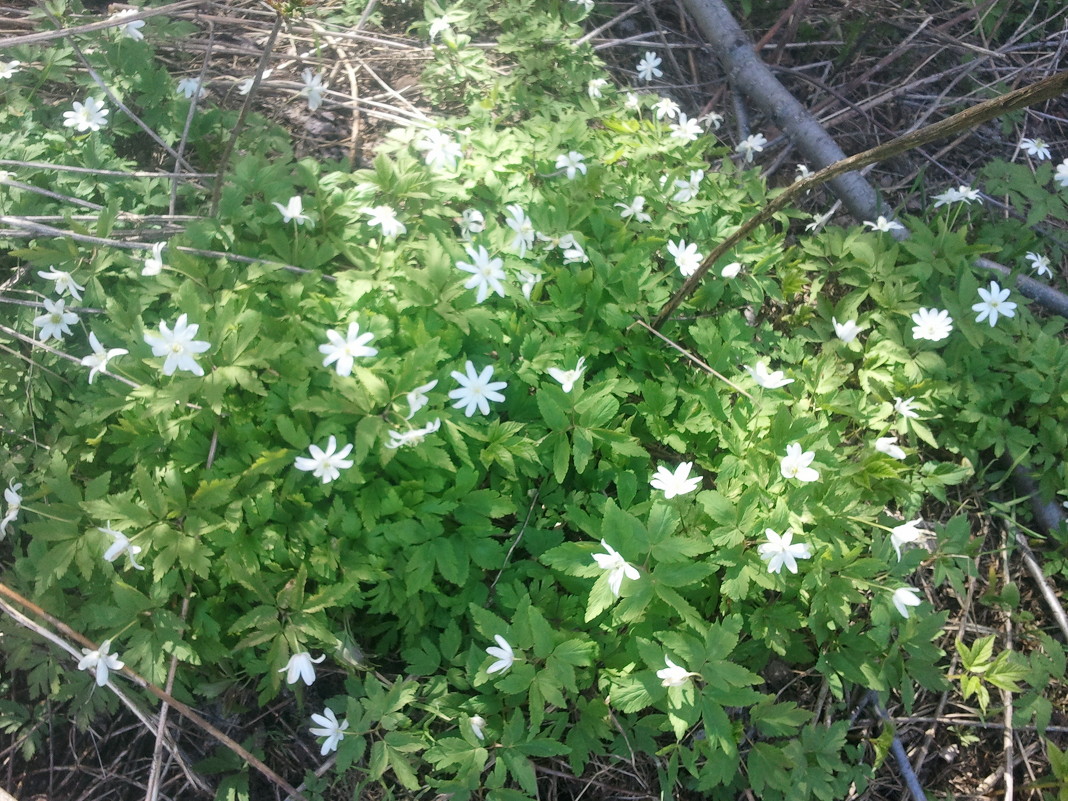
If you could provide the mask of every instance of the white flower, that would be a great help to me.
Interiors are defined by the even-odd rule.
[[[594,99],[602,97],[602,89],[609,85],[609,81],[602,78],[589,80],[587,87],[587,91],[590,98]]]
[[[575,368],[571,370],[563,370],[553,367],[548,368],[547,372],[550,376],[561,384],[564,393],[570,393],[576,383],[584,372],[584,367],[585,357],[580,357]]]
[[[894,230],[904,230],[904,226],[896,221],[888,220],[885,216],[881,215],[874,221],[865,221],[863,224],[874,231],[888,232]]]
[[[718,130],[722,125],[724,118],[722,115],[715,112],[710,112],[698,118],[698,122],[704,125],[707,129]]]
[[[461,236],[465,241],[469,241],[473,234],[482,232],[485,228],[485,222],[484,215],[479,211],[470,207],[462,212],[460,224],[461,228]]]
[[[689,180],[676,179],[673,183],[674,188],[677,190],[671,199],[677,202],[688,202],[696,197],[700,187],[700,183],[703,179],[705,175],[704,171],[699,169],[691,171]]]
[[[176,93],[182,95],[189,100],[195,96],[199,100],[206,95],[206,91],[202,86],[199,78],[192,77],[188,77],[179,81],[176,88]]]
[[[950,189],[939,195],[935,195],[935,208],[952,203],[959,202],[964,202],[970,205],[973,201],[982,203],[982,199],[978,190],[966,185],[962,185],[955,189]]]
[[[293,684],[302,679],[307,686],[311,686],[316,679],[314,665],[323,662],[325,654],[320,655],[317,659],[311,657],[311,653],[306,651],[291,655],[286,666],[276,672],[286,672],[286,684]]]
[[[1020,139],[1020,147],[1030,156],[1040,160],[1047,160],[1051,158],[1051,152],[1047,143],[1040,138],[1025,138]]]
[[[103,558],[108,562],[113,562],[122,554],[127,554],[129,563],[136,569],[141,570],[146,569],[136,562],[136,556],[143,550],[141,546],[133,545],[130,539],[125,534],[110,528],[110,520],[107,527],[97,527],[98,531],[110,535],[113,541],[104,554]]]
[[[755,367],[744,366],[744,368],[762,388],[775,389],[788,385],[795,380],[791,378],[786,378],[783,371],[779,371],[769,372],[767,365],[763,360],[757,362]]]
[[[494,638],[498,645],[498,647],[491,646],[486,649],[487,654],[497,660],[487,668],[487,673],[491,674],[500,671],[505,671],[509,669],[514,662],[514,651],[508,642],[500,635],[494,635]]]
[[[455,400],[454,408],[463,409],[466,417],[472,417],[476,409],[483,415],[489,414],[489,402],[501,402],[506,398],[498,391],[507,387],[507,382],[491,382],[494,370],[493,365],[487,365],[479,375],[470,359],[465,365],[466,374],[455,371],[451,372],[451,377],[459,383],[460,387],[449,392],[448,397]]]
[[[919,418],[918,414],[914,409],[914,397],[910,397],[906,399],[894,397],[894,409],[905,418]]]
[[[804,227],[806,231],[816,232],[823,228],[828,223],[834,214],[833,210],[821,215],[813,215],[813,220]]]
[[[251,90],[255,78],[250,77],[241,82],[238,88],[239,95],[247,95]],[[273,69],[267,69],[262,73],[261,82],[267,80],[273,73]]]
[[[0,538],[6,537],[8,531],[9,525],[15,521],[21,509],[22,499],[20,492],[23,485],[10,479],[9,485],[4,491],[4,497],[7,504],[7,509],[5,515],[0,521]]]
[[[680,113],[678,124],[671,124],[671,138],[680,139],[687,141],[696,141],[702,133],[702,129],[696,120],[688,118],[686,114]]]
[[[662,59],[653,52],[647,51],[638,63],[636,67],[637,73],[639,78],[647,82],[657,78],[662,77],[663,73],[658,67],[662,63]]]
[[[82,300],[81,292],[86,288],[74,280],[71,273],[57,269],[52,265],[48,271],[38,271],[38,275],[43,278],[54,281],[54,292],[59,295],[68,294],[76,300]]]
[[[723,267],[720,275],[724,278],[731,279],[737,276],[742,271],[742,266],[740,262],[733,262]]]
[[[187,324],[187,315],[183,313],[178,318],[172,331],[164,321],[159,324],[159,333],[149,331],[144,334],[144,341],[152,348],[154,356],[165,356],[165,361],[161,372],[169,377],[177,370],[189,371],[198,376],[204,376],[204,370],[196,361],[194,355],[208,350],[211,346],[209,342],[194,340],[199,328],[199,324]]]
[[[657,678],[661,679],[661,683],[663,687],[678,687],[686,684],[691,676],[695,676],[700,674],[687,671],[682,667],[673,662],[670,657],[665,657],[666,668],[657,671]]]
[[[952,331],[952,325],[953,321],[947,310],[921,308],[915,313],[911,317],[915,325],[912,331],[914,338],[935,341],[940,341],[948,337]]]
[[[577,172],[581,172],[583,175],[587,174],[587,166],[583,163],[584,159],[583,155],[575,151],[570,151],[569,153],[558,155],[555,165],[558,170],[561,169],[565,170],[568,180],[574,180]]]
[[[93,350],[92,354],[82,358],[81,365],[91,368],[88,378],[88,383],[92,383],[97,373],[106,371],[108,363],[111,359],[128,354],[128,350],[122,348],[104,349],[94,332],[89,333],[89,344]]]
[[[1063,188],[1068,187],[1068,157],[1057,167],[1054,177],[1054,182],[1058,184]]]
[[[440,419],[436,419],[424,427],[405,432],[393,431],[387,432],[391,440],[385,444],[385,447],[391,449],[397,449],[408,445],[417,444],[427,435],[438,431],[440,427]]]
[[[934,208],[938,208],[942,206],[957,202],[962,199],[957,189],[950,189],[940,194],[934,195]]]
[[[918,606],[921,602],[918,589],[909,587],[902,587],[894,591],[892,598],[892,602],[899,613],[905,618],[909,618],[909,614],[908,607]]]
[[[469,718],[469,722],[473,733],[479,740],[485,740],[484,728],[486,724],[486,720],[482,717],[478,715],[474,715]]]
[[[796,173],[795,182],[809,178],[813,174],[809,167],[805,164],[801,163],[796,166]]]
[[[902,555],[901,545],[918,541],[924,534],[923,530],[917,527],[923,521],[921,517],[897,526],[891,529],[891,543],[895,550],[898,560],[900,560]]]
[[[82,133],[88,131],[97,131],[106,124],[109,111],[102,102],[92,97],[88,97],[84,103],[74,101],[73,110],[64,112],[64,126],[76,128],[77,132]]]
[[[463,286],[468,289],[476,289],[476,303],[482,303],[492,291],[503,298],[505,294],[502,282],[506,277],[503,267],[503,260],[499,258],[490,259],[488,252],[485,247],[480,245],[477,250],[470,247],[465,248],[472,262],[457,261],[456,266],[462,271],[472,274]]]
[[[302,197],[298,196],[292,196],[284,207],[280,202],[273,202],[273,204],[282,216],[284,223],[294,222],[299,226],[311,220],[310,216],[303,213]]]
[[[406,394],[406,399],[409,406],[409,413],[405,419],[410,421],[415,415],[415,414],[428,404],[429,400],[426,394],[437,386],[439,380],[435,379],[428,383],[420,386]]]
[[[8,79],[12,78],[14,74],[21,71],[17,68],[21,65],[21,61],[13,60],[8,62],[0,62],[0,79]]]
[[[640,107],[640,100],[638,95],[633,92],[627,92],[624,105],[625,108],[631,110],[638,110]]]
[[[162,259],[162,252],[166,245],[165,241],[152,244],[151,251],[151,255],[144,260],[144,265],[141,272],[141,276],[154,276],[160,274],[165,265]]]
[[[143,41],[144,37],[140,30],[146,24],[144,20],[135,20],[121,24],[117,27],[124,37]],[[110,21],[117,21],[130,16],[134,15],[139,12],[134,9],[129,9],[120,11],[109,17]]]
[[[629,204],[620,202],[613,205],[621,209],[620,216],[625,220],[633,216],[636,221],[641,222],[651,222],[651,216],[647,213],[643,211],[645,200],[644,196],[638,195]]]
[[[374,334],[370,331],[360,334],[359,324],[355,322],[349,324],[345,339],[336,330],[327,330],[328,343],[323,344],[318,347],[319,352],[327,356],[323,361],[324,368],[337,361],[336,370],[338,375],[345,377],[350,376],[356,358],[374,357],[378,352],[377,348],[369,347],[368,343],[374,339]]]
[[[338,452],[336,436],[330,435],[325,452],[314,444],[309,446],[310,457],[296,457],[294,466],[299,470],[312,472],[315,477],[321,478],[323,485],[340,477],[341,470],[351,468],[355,461],[344,458],[350,454],[353,448],[353,444],[347,444]]]
[[[406,233],[406,227],[398,218],[395,210],[388,206],[380,205],[374,207],[364,208],[363,212],[371,216],[367,223],[372,226],[380,226],[383,236],[390,238]]]
[[[897,438],[892,436],[877,438],[874,444],[875,450],[898,460],[903,460],[907,457],[905,451],[897,445]]]
[[[863,330],[856,320],[851,320],[840,323],[832,316],[832,323],[837,337],[847,343],[852,342],[859,334]]]
[[[736,152],[744,156],[745,162],[752,162],[754,158],[754,154],[762,152],[768,141],[762,133],[749,136],[737,145]]]
[[[312,726],[309,730],[313,736],[326,738],[322,745],[320,753],[323,757],[328,753],[336,750],[349,724],[346,718],[339,722],[331,709],[325,708],[322,715],[312,714],[311,718],[314,723],[318,724],[318,728]]]
[[[517,252],[520,258],[525,257],[526,251],[533,247],[535,231],[531,222],[521,207],[515,203],[505,207],[510,216],[504,221],[516,233],[510,247]]]
[[[674,257],[675,263],[684,277],[690,277],[699,267],[703,259],[703,255],[699,253],[695,243],[688,244],[683,240],[676,242],[669,240],[667,247],[668,252]]]
[[[97,686],[103,686],[108,683],[110,670],[120,670],[125,664],[118,659],[117,654],[109,654],[111,639],[103,641],[98,650],[81,649],[84,655],[79,662],[78,669],[94,671]]]
[[[987,318],[991,327],[995,326],[999,315],[1010,318],[1015,316],[1016,303],[1007,300],[1010,295],[1009,288],[1002,289],[995,281],[991,281],[989,289],[979,288],[978,292],[981,298],[981,302],[974,304],[972,310],[978,312],[976,320],[977,324]]]
[[[572,235],[568,234],[566,245],[564,238],[561,238],[561,247],[563,250],[563,264],[584,263],[588,263],[589,260],[582,246],[576,241]]]
[[[601,545],[607,553],[596,553],[592,555],[599,568],[609,572],[608,582],[610,590],[617,598],[620,594],[622,581],[624,577],[637,581],[640,577],[639,571],[629,563],[617,552],[602,539]]]
[[[795,478],[803,483],[818,480],[819,472],[810,466],[815,457],[814,452],[803,452],[802,446],[796,442],[788,445],[786,456],[781,460],[780,471],[784,478]]]
[[[530,299],[533,289],[540,280],[539,276],[533,274],[526,271],[519,272],[519,278],[521,282],[521,290],[525,298]]]
[[[1026,256],[1026,260],[1030,262],[1032,268],[1037,272],[1039,276],[1047,276],[1052,277],[1052,272],[1050,268],[1050,261],[1047,256],[1033,252],[1027,252]]]
[[[662,97],[654,104],[655,116],[657,120],[662,120],[665,116],[670,119],[674,119],[678,115],[680,108],[676,102],[672,99],[667,97]]]
[[[664,466],[658,466],[655,474],[650,483],[653,488],[663,491],[665,499],[668,499],[691,492],[699,487],[702,481],[702,476],[698,475],[690,477],[690,472],[693,466],[692,462],[681,462],[673,472]]]
[[[41,328],[40,336],[43,343],[52,338],[62,340],[63,336],[71,333],[70,325],[76,323],[78,319],[76,314],[65,309],[65,301],[61,299],[54,301],[46,298],[43,302],[46,312],[34,318],[32,322],[35,327]]]
[[[462,149],[459,143],[443,132],[436,129],[429,129],[419,144],[420,149],[424,150],[424,160],[427,166],[433,169],[439,169],[455,170],[462,155]]]
[[[768,562],[768,570],[772,573],[779,573],[784,565],[793,575],[798,572],[797,560],[811,558],[811,553],[808,545],[803,543],[792,543],[793,533],[791,529],[787,529],[781,536],[768,527],[765,532],[768,541],[760,545],[757,550],[762,559]]]
[[[302,71],[301,79],[304,85],[303,88],[299,91],[298,96],[306,96],[308,103],[308,107],[310,111],[315,111],[321,106],[323,95],[325,88],[322,74],[314,73],[309,67]]]

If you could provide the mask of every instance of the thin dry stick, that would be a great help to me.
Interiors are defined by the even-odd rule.
[[[641,320],[637,320],[636,324],[648,331],[684,356],[703,370],[721,380],[739,393],[753,401],[753,396],[745,390],[728,379],[698,357]]]
[[[192,95],[177,149],[177,157],[174,170],[177,175],[181,172],[181,164],[188,141],[188,137],[201,95],[201,91],[210,61],[215,39],[214,25],[209,23],[209,34],[202,66],[197,79],[196,89]],[[181,178],[176,176],[171,182],[168,213],[173,215],[176,209],[178,188]]]
[[[1013,700],[1011,691],[1002,688],[1003,716],[1005,728],[1002,735],[1004,756],[1005,760],[1004,783],[1005,801],[1013,801],[1014,783],[1014,777],[1012,768],[1014,757]],[[1009,560],[1009,535],[1006,527],[1002,527],[1002,538],[1001,559],[1005,583],[1011,582],[1011,570]],[[1005,614],[1004,618],[1005,636],[1005,648],[1008,652],[1013,650],[1013,636],[1012,619],[1010,614]]]
[[[0,159],[0,166],[8,166],[45,169],[56,171],[128,178],[214,178],[217,173],[176,173],[145,171],[137,171],[129,172],[89,168],[45,162]]]
[[[126,665],[120,671],[139,686],[169,705],[258,771],[282,790],[300,801],[307,801],[292,786],[249,751],[209,723],[191,708],[146,680]],[[98,649],[97,645],[12,589],[0,581],[0,595],[4,596],[46,621],[70,640],[76,640],[91,649]]]
[[[733,248],[759,226],[766,222],[804,193],[836,177],[956,133],[1007,113],[1057,96],[1068,91],[1068,71],[1063,71],[1047,79],[988,101],[918,130],[896,138],[884,144],[836,162],[807,178],[796,182],[774,198],[758,213],[748,220],[732,235],[715,247],[698,268],[685,282],[682,287],[664,306],[651,325],[658,330],[679,305],[694,292],[705,275],[718,259]]]
[[[128,24],[133,21],[142,20],[161,15],[170,14],[200,5],[203,0],[185,0],[177,3],[145,10],[116,20],[110,19],[68,28],[61,27],[56,30],[0,39],[0,50],[12,47],[30,45],[62,38],[76,34],[85,33]]]
[[[210,207],[210,216],[215,217],[217,213],[228,162],[232,155],[239,134],[243,127],[253,99],[268,63],[276,40],[283,23],[283,17],[281,13],[276,13],[274,24],[269,35],[255,73],[252,84],[239,113],[233,132],[219,161],[217,169],[217,174]]]
[[[92,66],[76,42],[72,39],[69,44],[74,53],[93,80],[100,88],[111,102],[142,130],[167,153],[176,159],[178,165],[184,165],[187,169],[192,170],[191,166],[186,163],[155,131],[142,120],[115,94]],[[47,6],[42,6],[46,15],[59,27],[60,21],[48,10]],[[129,17],[122,20],[127,23],[134,17]]]
[[[27,336],[5,325],[0,324],[0,331],[14,338],[59,357],[80,365],[81,359],[54,348],[42,342]],[[99,373],[119,381],[135,389],[140,388],[141,385],[124,377],[103,370]]]
[[[163,745],[166,734],[167,720],[169,705],[164,701],[160,708],[156,733],[156,740],[146,792],[146,801],[158,801],[162,768]],[[190,577],[186,585],[179,617],[183,627],[187,619],[192,591],[192,581]],[[205,466],[206,471],[210,471],[215,459],[219,430],[217,424],[213,431]],[[166,693],[172,694],[178,661],[177,654],[172,654],[166,681]]]
[[[1015,539],[1021,557],[1028,572],[1034,581],[1062,632],[1067,643],[1068,641],[1068,616],[1054,589],[1050,585],[1049,581],[1035,558],[1026,538],[1021,532],[1017,532]]]

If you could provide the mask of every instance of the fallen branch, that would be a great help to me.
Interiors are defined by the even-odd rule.
[[[846,158],[820,170],[807,179],[797,181],[765,205],[763,209],[743,224],[737,231],[714,248],[673,297],[666,303],[652,323],[653,327],[659,329],[675,309],[694,292],[708,271],[718,259],[747,237],[755,229],[766,222],[804,193],[837,177],[912,149],[976,126],[1012,111],[1055,97],[1068,91],[1068,71],[1064,71],[1042,81],[982,103],[938,122],[898,137],[887,143]],[[848,206],[850,202],[843,195],[843,200]],[[707,3],[713,3],[717,0],[702,0]]]

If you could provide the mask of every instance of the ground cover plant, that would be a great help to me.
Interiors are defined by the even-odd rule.
[[[1066,386],[1062,320],[1033,307],[1008,278],[973,266],[985,254],[1038,278],[1064,259],[1055,239],[972,214],[980,195],[967,184],[939,193],[923,211],[838,227],[813,210],[786,211],[729,255],[658,332],[648,324],[708,253],[775,193],[758,168],[768,137],[731,138],[721,119],[650,90],[667,66],[652,49],[635,61],[633,85],[620,85],[582,40],[587,4],[517,2],[428,5],[413,29],[431,48],[423,86],[451,115],[391,130],[364,169],[295,154],[289,132],[235,100],[243,89],[170,74],[156,48],[190,34],[190,22],[163,15],[8,50],[0,67],[6,278],[0,385],[3,394],[4,676],[21,702],[4,704],[4,723],[25,760],[50,748],[41,710],[55,709],[81,729],[130,707],[154,709],[133,674],[208,715],[232,730],[247,752],[265,758],[298,742],[333,765],[291,764],[280,778],[308,798],[436,793],[455,798],[536,798],[546,769],[577,777],[613,770],[601,792],[829,799],[861,794],[886,766],[894,729],[858,729],[861,703],[913,711],[918,692],[955,692],[987,714],[1050,736],[1051,770],[1062,783],[1055,703],[1063,697],[1064,645],[1022,609],[1018,586],[988,586],[986,602],[1016,620],[1017,648],[971,631],[947,654],[948,605],[974,594],[984,547],[964,487],[1005,481],[1007,463],[1028,463],[1045,497],[1064,496]],[[1068,167],[1032,140],[987,166],[979,179],[1034,223],[1064,224]],[[159,747],[200,775],[207,796],[263,798],[269,781],[215,742],[192,754],[161,737]],[[338,91],[310,54],[289,64],[288,102],[314,113]],[[66,628],[67,653],[21,622],[27,600]],[[83,8],[53,0],[34,13],[42,28],[76,24]],[[1064,586],[1064,531],[1048,542],[1050,571]],[[1025,525],[1017,503],[999,500],[999,519]]]

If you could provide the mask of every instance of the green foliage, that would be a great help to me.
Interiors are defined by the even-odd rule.
[[[250,687],[264,706],[282,692],[287,661],[300,652],[324,652],[344,688],[326,702],[349,725],[338,747],[338,767],[368,781],[468,798],[536,796],[536,760],[562,756],[578,775],[598,756],[639,752],[658,756],[663,788],[809,799],[841,798],[871,772],[843,721],[827,725],[769,689],[763,676],[772,663],[824,680],[844,716],[853,687],[897,692],[910,704],[916,685],[944,690],[943,613],[900,615],[890,598],[918,570],[959,591],[977,548],[964,513],[934,528],[929,549],[906,547],[899,558],[887,532],[1003,454],[1042,466],[1064,465],[1065,440],[1048,415],[1067,411],[1060,326],[1020,310],[1004,327],[976,323],[969,312],[981,282],[969,263],[991,247],[942,217],[910,221],[913,239],[903,244],[858,228],[829,230],[792,243],[767,226],[728,257],[743,266],[736,278],[710,277],[662,333],[716,372],[704,371],[643,329],[683,281],[667,247],[683,239],[703,250],[758,210],[768,192],[756,172],[737,169],[713,135],[682,139],[645,104],[635,112],[614,92],[591,98],[587,83],[603,74],[579,35],[579,5],[521,1],[425,6],[436,55],[424,78],[434,95],[462,105],[439,129],[463,153],[459,165],[427,164],[425,130],[393,131],[371,168],[353,174],[294,158],[282,132],[256,118],[242,136],[215,215],[168,239],[159,275],[142,275],[142,253],[57,237],[10,243],[27,300],[52,293],[38,271],[66,270],[86,288],[75,330],[49,351],[5,335],[0,380],[4,409],[5,480],[22,481],[23,505],[8,542],[8,583],[94,642],[110,638],[128,666],[159,685],[176,659],[175,695],[206,703]],[[0,137],[9,158],[123,171],[152,168],[138,128],[114,107],[102,130],[80,134],[62,126],[61,109],[95,91],[61,39],[3,85]],[[112,33],[100,34],[92,65],[170,147],[179,140],[189,107],[145,43]],[[21,167],[14,179],[103,206],[86,235],[110,237],[123,213],[156,214],[170,205],[170,182]],[[1024,694],[1026,714],[1045,727],[1051,711],[1031,689],[1063,667],[1063,651],[1050,640],[1024,664],[990,643],[960,644],[962,692],[988,704],[988,685]],[[68,658],[50,662],[13,628],[4,635],[7,668],[25,672],[32,694],[75,706],[82,725],[116,703]],[[183,316],[199,329],[201,375],[162,370],[146,339]],[[236,118],[206,98],[193,118],[191,161],[215,165]],[[467,363],[507,384],[485,414],[465,415],[448,399]],[[69,214],[64,202],[6,184],[0,196],[7,215]],[[949,309],[956,327],[948,343],[915,340],[909,316],[923,305]],[[504,291],[481,299],[457,265],[479,260],[499,259]],[[649,484],[657,467],[691,462],[698,486],[673,498]],[[334,438],[349,461],[331,481],[296,466]],[[767,569],[768,529],[804,546],[796,571]],[[85,383],[88,333],[125,350],[104,373]],[[815,481],[789,478],[782,461],[793,444],[814,455]],[[366,337],[348,369],[329,346],[353,326]],[[179,188],[179,209],[203,214],[211,192],[191,182]],[[763,388],[742,368],[764,360],[793,383]],[[12,305],[11,328],[30,337],[40,309]],[[301,196],[308,221],[281,223],[276,206]],[[367,218],[384,206],[407,227],[399,236]],[[514,663],[489,673],[498,636],[514,650]],[[556,158],[581,152],[586,170],[568,179]],[[832,321],[860,320],[861,339],[838,339]],[[104,560],[120,531],[140,550]],[[3,726],[26,730],[33,717],[4,708]],[[488,29],[499,39],[492,56],[469,44]],[[153,20],[153,37],[182,36],[181,24]],[[244,797],[244,779],[227,775],[219,794]],[[651,222],[619,213],[641,195]],[[889,435],[907,450],[902,460],[874,446]],[[689,201],[675,194],[700,171],[699,192]],[[539,239],[518,246],[521,215]],[[202,767],[225,774],[241,767],[220,759]],[[577,371],[571,386],[549,371]]]

